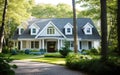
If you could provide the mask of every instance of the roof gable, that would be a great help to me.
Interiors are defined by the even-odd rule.
[[[62,37],[66,38],[64,34],[55,26],[57,25],[53,25],[55,24],[51,21],[49,21],[47,25],[39,32],[35,38],[38,38],[38,36],[64,36]],[[55,30],[56,34],[51,35],[47,34],[47,28],[51,26],[55,28]]]

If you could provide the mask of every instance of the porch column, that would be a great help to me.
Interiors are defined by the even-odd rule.
[[[43,47],[42,48],[44,49],[44,38],[42,41],[42,45]]]
[[[21,45],[20,46],[20,50],[22,50],[23,45],[22,47],[23,44],[21,39],[20,43]]]
[[[58,40],[58,52],[60,47],[59,44],[59,38]]]

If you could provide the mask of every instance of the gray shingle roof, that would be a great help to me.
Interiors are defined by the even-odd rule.
[[[100,37],[97,31],[97,30],[94,25],[91,19],[89,18],[77,18],[77,22],[78,34],[78,38],[85,39],[100,39]],[[53,22],[54,26],[55,24],[57,28],[68,38],[73,38],[73,35],[65,35],[64,28],[64,27],[67,23],[71,23],[69,24],[73,25],[73,19],[71,18],[52,18],[48,19],[37,19],[30,21],[28,21],[29,25],[33,24],[34,23],[40,27],[39,33],[50,21]],[[82,29],[84,25],[88,23],[89,22],[92,26],[93,24],[93,34],[91,35],[85,35]],[[13,38],[14,39],[15,39],[22,38],[20,39],[25,38],[35,38],[35,34],[34,36],[30,35],[29,30],[30,29],[26,29],[22,34],[23,35],[19,35],[15,34]]]

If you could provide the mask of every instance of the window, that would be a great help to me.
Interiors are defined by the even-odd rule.
[[[55,34],[55,30],[54,27],[50,26],[49,28],[48,26],[47,33],[48,34]]]
[[[21,34],[25,31],[23,30],[25,29],[21,28],[20,32]]]
[[[74,42],[72,40],[70,43],[70,47],[74,47]]]
[[[91,49],[92,47],[92,42],[90,40],[88,43],[88,48]]]
[[[69,28],[67,28],[67,33],[70,33],[71,31],[71,29]]]
[[[87,33],[90,33],[90,28],[86,28]]]
[[[31,41],[31,48],[39,48],[39,42],[37,41]]]
[[[32,31],[32,33],[36,33],[36,29],[34,28]]]
[[[82,42],[80,40],[79,45],[80,49],[82,49]]]
[[[21,42],[23,43],[23,48],[26,48],[26,41]]]

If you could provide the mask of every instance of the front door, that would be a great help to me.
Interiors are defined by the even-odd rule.
[[[56,42],[52,41],[51,42],[47,42],[47,52],[55,52],[55,48]]]

